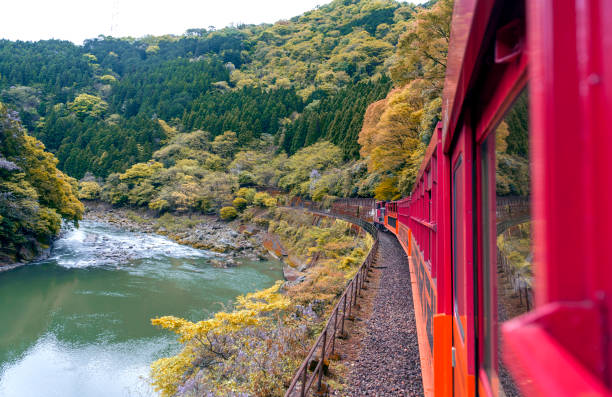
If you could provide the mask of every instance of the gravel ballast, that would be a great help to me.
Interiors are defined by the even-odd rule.
[[[362,325],[366,330],[355,362],[346,364],[349,369],[346,395],[355,396],[423,396],[420,362],[409,267],[406,255],[395,237],[389,233],[379,233],[380,245],[376,265],[382,273],[373,305],[372,315]]]

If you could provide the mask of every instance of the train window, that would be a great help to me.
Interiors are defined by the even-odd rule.
[[[453,279],[454,309],[458,329],[463,343],[465,343],[465,334],[464,325],[461,318],[465,316],[465,286],[464,239],[464,231],[461,227],[464,223],[464,179],[462,175],[464,165],[461,154],[457,160],[453,172],[453,181],[452,185],[453,203],[453,222],[452,226],[453,234]]]
[[[499,340],[501,334],[499,328],[502,322],[528,311],[533,303],[531,288],[532,273],[531,268],[532,255],[530,209],[529,140],[529,130],[528,97],[526,89],[517,99],[503,120],[492,134],[479,146],[479,168],[481,213],[480,218],[482,286],[481,307],[482,334],[481,367],[486,373],[495,395],[504,395],[495,391],[503,391],[507,395],[516,396],[520,395],[501,360],[500,350],[503,346]]]
[[[494,225],[494,215],[491,217],[492,204],[495,199],[494,195],[495,179],[495,158],[494,154],[495,142],[495,134],[491,134],[481,146],[480,160],[482,185],[481,189],[482,209],[482,237],[481,241],[482,247],[482,277],[483,289],[482,304],[483,334],[483,351],[482,366],[490,379],[496,376],[497,370],[497,364],[494,360],[496,347],[495,322],[495,309],[497,305],[497,299],[495,295],[495,259],[493,255],[491,229]]]

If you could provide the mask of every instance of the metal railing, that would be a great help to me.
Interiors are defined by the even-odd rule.
[[[366,289],[365,284],[367,280],[368,274],[378,252],[379,242],[377,235],[377,229],[371,224],[361,219],[339,214],[335,214],[327,210],[322,210],[314,204],[311,209],[307,202],[301,202],[298,208],[306,208],[312,212],[334,217],[348,221],[359,226],[374,237],[374,243],[367,256],[359,268],[356,274],[348,283],[334,308],[321,333],[300,366],[293,378],[284,396],[291,397],[298,396],[303,397],[307,396],[316,381],[316,391],[323,393],[326,389],[323,380],[330,358],[335,358],[336,338],[346,338],[345,320],[354,320],[353,312],[357,304],[361,290]]]
[[[507,276],[510,283],[513,289],[519,296],[520,304],[526,306],[527,311],[531,310],[533,299],[533,291],[531,285],[531,277],[520,273],[518,269],[514,266],[499,248],[497,250],[497,262]]]

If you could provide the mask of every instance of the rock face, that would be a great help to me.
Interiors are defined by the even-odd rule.
[[[177,215],[171,227],[162,225],[159,219],[146,211],[136,211],[118,208],[102,203],[87,203],[85,219],[112,224],[127,230],[165,235],[180,244],[230,255],[234,257],[240,257],[255,260],[263,260],[268,258],[267,252],[263,246],[262,240],[264,232],[252,227],[245,228],[235,224],[218,221],[215,217],[208,217],[200,216],[192,218],[186,215]],[[234,227],[242,231],[238,232]]]

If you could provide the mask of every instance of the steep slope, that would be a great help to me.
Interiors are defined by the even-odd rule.
[[[40,253],[42,249],[48,247],[52,238],[58,235],[62,220],[78,221],[82,217],[83,207],[75,195],[76,181],[56,169],[57,161],[53,155],[45,151],[45,147],[36,139],[28,135],[22,127],[16,113],[8,110],[0,102],[0,265],[23,260],[30,260]]]

